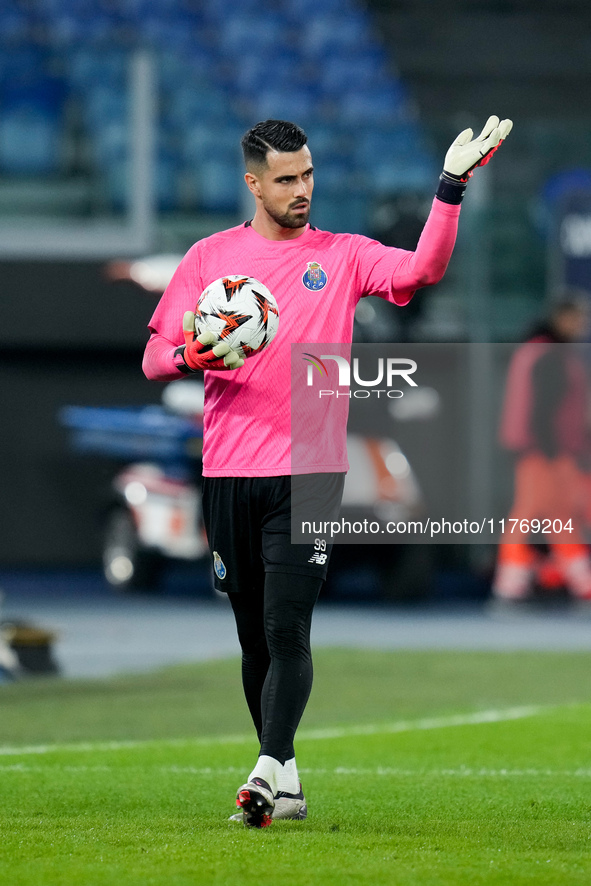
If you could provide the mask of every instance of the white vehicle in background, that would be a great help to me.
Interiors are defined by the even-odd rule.
[[[201,470],[203,386],[199,380],[184,379],[167,385],[163,391],[162,406],[128,407],[99,407],[67,406],[60,413],[60,422],[70,430],[73,448],[80,453],[96,453],[130,460],[114,477],[104,518],[102,559],[105,578],[113,587],[124,590],[157,588],[168,560],[197,561],[209,556],[201,509]],[[346,477],[341,514],[344,520],[409,520],[422,514],[422,500],[417,481],[407,460],[394,440],[348,433],[347,442],[351,468]],[[365,549],[365,553],[381,564],[395,558],[393,549],[404,547],[399,545],[360,546],[335,545],[334,560],[341,560],[339,548]]]

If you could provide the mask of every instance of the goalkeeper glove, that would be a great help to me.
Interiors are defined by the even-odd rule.
[[[244,359],[225,342],[219,341],[215,333],[207,330],[197,336],[195,329],[195,314],[191,311],[186,311],[183,318],[183,332],[185,340],[185,346],[179,349],[176,353],[181,353],[185,364],[190,370],[195,371],[210,369],[219,370],[230,370],[240,368],[244,363]]]
[[[438,198],[445,202],[457,204],[461,202],[468,180],[472,175],[474,169],[487,164],[495,152],[512,129],[513,123],[508,118],[500,122],[498,117],[493,115],[487,121],[479,137],[473,138],[473,131],[469,128],[460,133],[447,151],[444,162],[444,168],[440,178],[440,183],[437,193]]]

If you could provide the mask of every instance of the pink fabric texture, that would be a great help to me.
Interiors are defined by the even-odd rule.
[[[351,343],[355,306],[361,297],[374,294],[402,307],[409,302],[417,288],[438,282],[445,272],[454,247],[460,208],[435,200],[415,252],[385,246],[360,235],[334,234],[307,227],[299,237],[286,241],[267,240],[245,224],[213,235],[196,243],[184,257],[149,323],[152,334],[145,351],[143,369],[149,379],[168,381],[183,377],[173,362],[174,349],[183,344],[182,319],[185,310],[193,310],[202,291],[217,278],[237,274],[254,277],[264,283],[276,297],[280,313],[279,331],[271,345],[236,371],[209,371],[204,372],[205,396],[203,473],[207,476],[270,476],[347,470],[344,424],[339,439],[315,448],[307,464],[291,465],[291,343],[314,343],[318,354],[323,343]]]

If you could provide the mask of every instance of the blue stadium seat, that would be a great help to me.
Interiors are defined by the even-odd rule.
[[[158,85],[163,97],[163,112],[167,114],[170,106],[174,105],[173,117],[184,120],[188,115],[182,106],[191,108],[196,100],[203,106],[210,106],[213,97],[225,104],[227,100],[221,89],[211,81],[212,59],[212,51],[198,41],[193,40],[189,49],[185,52],[178,52],[169,48],[160,49],[153,54]]]
[[[63,11],[81,17],[94,15],[98,14],[100,10],[100,6],[97,0],[51,0],[54,9]]]
[[[380,53],[369,52],[364,52],[330,55],[324,60],[319,73],[319,82],[323,92],[329,96],[337,96],[349,91],[353,88],[365,91],[375,86],[383,87],[389,78],[387,72],[385,62]]]
[[[229,16],[218,33],[219,54],[233,60],[240,53],[248,53],[253,54],[270,51],[276,54],[278,48],[284,43],[285,33],[284,22],[282,18],[271,14],[245,15],[241,13]]]
[[[103,125],[97,126],[93,134],[92,143],[92,155],[99,169],[105,169],[112,163],[118,162],[122,158],[127,157],[129,141],[128,134],[128,127],[125,120],[110,119],[105,121]]]
[[[68,55],[67,68],[70,80],[75,89],[84,90],[96,88],[110,88],[114,90],[123,90],[126,85],[130,67],[130,57],[128,52],[113,50],[107,51],[85,46],[81,46],[74,50]]]
[[[389,195],[407,192],[423,192],[430,193],[435,191],[437,185],[438,171],[430,157],[420,156],[399,158],[394,157],[377,162],[366,169],[365,177],[368,190],[376,194]]]
[[[125,28],[124,41],[126,46],[130,46],[130,29],[132,22],[122,0],[106,3],[101,0],[36,0],[37,9],[43,12],[45,27],[53,44],[62,48],[67,46],[70,52],[85,46],[100,45],[105,52],[112,48],[118,41],[120,29]]]
[[[130,185],[131,181],[128,156],[126,150],[116,157],[113,157],[107,165],[98,170],[102,186],[102,190],[111,209],[122,212],[127,210],[130,193]],[[159,210],[168,210],[175,209],[179,203],[178,184],[179,169],[175,158],[169,153],[165,151],[160,151],[156,159],[156,165],[154,185],[155,191],[155,201]]]
[[[410,121],[382,127],[371,126],[363,130],[355,140],[353,150],[356,163],[362,167],[372,164],[376,158],[388,158],[394,156],[414,156],[425,149],[425,140],[421,129],[416,121]]]
[[[44,75],[43,64],[46,60],[45,54],[34,47],[24,48],[3,54],[3,68],[0,83],[0,104],[2,111],[0,118],[0,165],[5,172],[12,174],[40,174],[56,172],[60,166],[62,141],[63,109],[67,89],[61,79]]]
[[[16,43],[21,43],[27,39],[29,28],[29,20],[24,10],[13,7],[13,8],[0,8],[0,45],[10,46]]]
[[[78,14],[67,9],[51,18],[49,30],[55,45],[66,45],[70,47],[78,47],[83,44],[100,46],[108,50],[116,41],[116,23],[112,17],[104,13],[91,12],[87,14]]]
[[[299,24],[302,22],[319,15],[327,15],[342,16],[358,8],[357,3],[352,0],[282,0],[281,7],[285,15]]]
[[[228,101],[225,94],[220,90],[212,86],[206,81],[200,81],[195,78],[172,91],[164,109],[163,110],[167,120],[182,129],[187,130],[193,127],[205,124],[210,125],[214,120],[222,123],[228,119],[229,113]]]
[[[180,0],[119,0],[118,6],[121,12],[128,17],[134,19],[139,23],[145,18],[149,16],[158,16],[162,19],[178,17],[182,16],[187,17],[188,9],[178,2]]]
[[[338,107],[339,118],[342,123],[352,125],[383,125],[412,117],[413,109],[399,81],[392,80],[388,85],[375,89],[353,90],[340,96]]]
[[[4,47],[0,53],[0,77],[4,84],[20,83],[34,79],[38,79],[42,76],[47,56],[40,48],[26,43],[20,43],[15,46]]]
[[[173,46],[175,52],[180,56],[193,50],[194,46],[199,44],[199,34],[193,22],[182,18],[165,19],[157,12],[141,18],[137,26],[137,32],[138,38],[142,45],[146,45],[156,49],[170,50]]]
[[[372,40],[366,17],[362,12],[356,11],[342,14],[324,15],[318,13],[306,20],[302,30],[300,47],[303,54],[319,59],[327,58],[328,54],[358,52],[361,48],[372,47]]]
[[[223,27],[228,18],[235,14],[238,4],[233,0],[201,0],[200,8],[206,20],[207,21],[219,24]],[[239,7],[241,15],[261,15],[261,0],[240,0]]]
[[[252,106],[257,119],[268,119],[272,118],[290,120],[305,127],[307,121],[315,115],[318,104],[318,95],[312,89],[278,89],[270,88],[255,95],[252,99]]]
[[[84,44],[87,40],[87,28],[84,21],[66,11],[60,11],[50,17],[47,26],[48,37],[53,47],[72,51]]]
[[[243,168],[238,158],[234,160],[224,156],[214,157],[204,158],[195,172],[198,182],[198,205],[203,211],[226,212],[237,212],[240,206],[243,184]]]
[[[54,173],[59,170],[61,157],[61,120],[53,114],[32,106],[23,105],[4,112],[0,117],[0,169],[2,173],[13,175],[41,175]]]
[[[306,130],[309,145],[315,157],[322,158],[327,157],[331,158],[335,154],[350,156],[353,142],[350,131],[342,130],[337,123],[328,122],[319,114],[315,119],[309,121]]]
[[[274,88],[294,90],[294,83],[301,83],[302,60],[300,54],[290,51],[239,54],[234,61],[232,66],[233,76],[233,86],[240,95],[251,96],[269,87],[270,82]]]
[[[4,78],[0,85],[0,99],[3,111],[23,106],[38,109],[49,115],[60,117],[66,93],[66,84],[62,79],[43,75],[40,70],[21,77],[15,74]]]
[[[126,210],[128,206],[130,177],[129,179],[129,166],[127,156],[123,155],[110,163],[106,168],[99,170],[101,183],[101,194],[108,204],[110,209],[122,212]]]
[[[178,187],[179,171],[179,166],[178,159],[170,150],[162,149],[158,153],[156,164],[156,177],[155,181],[156,201],[157,205],[160,210],[173,210],[178,207],[179,199]]]
[[[230,161],[237,161],[240,157],[240,139],[244,131],[244,127],[229,120],[222,124],[204,121],[195,124],[186,131],[183,135],[179,149],[179,154],[184,165],[198,166],[205,158],[220,156]]]
[[[128,95],[126,90],[122,92],[115,88],[108,86],[104,86],[99,82],[83,97],[83,117],[86,125],[92,133],[101,130],[109,124],[126,125],[128,118]]]

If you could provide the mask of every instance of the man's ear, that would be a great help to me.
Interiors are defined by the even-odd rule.
[[[255,197],[260,197],[260,185],[258,180],[256,176],[249,172],[246,172],[244,178],[247,186],[251,192]]]

